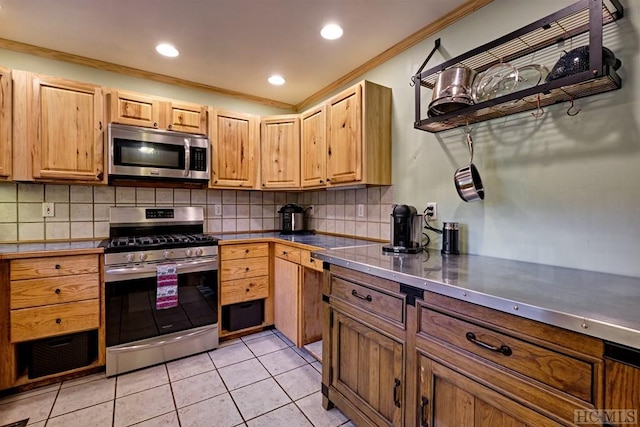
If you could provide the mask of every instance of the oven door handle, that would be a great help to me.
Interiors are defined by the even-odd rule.
[[[155,275],[157,271],[157,265],[163,265],[160,263],[158,264],[148,265],[137,267],[109,268],[105,270],[105,278],[108,283],[109,279],[109,276],[121,276],[134,275],[139,276],[143,274],[150,276]],[[182,274],[205,271],[212,270],[217,270],[217,259],[212,260],[210,259],[204,260],[181,263],[177,263],[178,274]]]
[[[185,166],[184,175],[185,177],[189,176],[190,170],[190,139],[188,138],[184,138],[184,144],[185,162]]]
[[[123,353],[140,350],[161,346],[180,341],[183,342],[188,339],[195,338],[200,335],[205,334],[212,333],[213,328],[205,328],[182,335],[174,336],[170,338],[158,341],[147,343],[134,345],[113,347],[107,348],[108,352],[113,353]]]

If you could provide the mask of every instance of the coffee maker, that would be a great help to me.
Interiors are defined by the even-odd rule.
[[[391,214],[391,229],[390,244],[382,247],[384,252],[407,253],[413,254],[421,252],[423,248],[421,242],[422,231],[421,231],[423,214],[418,214],[415,207],[407,205],[395,205]]]

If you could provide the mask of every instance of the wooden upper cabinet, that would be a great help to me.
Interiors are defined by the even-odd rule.
[[[248,114],[215,109],[210,109],[209,134],[212,150],[211,157],[212,161],[210,187],[217,188],[243,188],[248,189],[257,188],[259,136],[259,117]]]
[[[261,184],[263,189],[296,189],[300,187],[300,120],[298,115],[280,115],[280,116],[261,117],[261,150],[260,154],[261,164]]]
[[[391,89],[364,80],[330,99],[327,104],[327,177],[328,185],[358,184],[391,185]]]
[[[14,134],[14,179],[60,181],[104,182],[104,105],[103,88],[100,86],[14,70],[15,109]]]
[[[327,179],[326,164],[327,155],[326,146],[326,108],[324,104],[305,111],[301,115],[301,186],[305,188],[326,186],[326,177]]]
[[[120,90],[111,90],[107,95],[108,116],[109,122],[153,128],[199,134],[207,134],[207,108],[202,105],[170,100],[133,92]]]
[[[0,66],[0,180],[11,179],[12,153],[12,91],[11,70]]]

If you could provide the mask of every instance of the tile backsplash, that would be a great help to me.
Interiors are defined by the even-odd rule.
[[[279,229],[279,216],[277,212],[285,203],[296,203],[313,207],[309,226],[319,231],[356,236],[388,239],[390,232],[390,215],[393,202],[393,187],[374,187],[344,190],[292,192],[274,192],[219,190],[198,190],[163,188],[94,186],[45,184],[0,183],[0,242],[72,239],[104,238],[108,236],[109,206],[204,206],[206,219],[205,228],[207,232],[232,232],[274,230]],[[42,202],[54,203],[54,216],[43,218],[42,213]],[[221,215],[215,215],[215,205],[221,205]],[[362,217],[358,215],[359,204],[361,208]]]

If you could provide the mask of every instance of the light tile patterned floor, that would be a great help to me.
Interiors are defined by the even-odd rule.
[[[314,426],[321,427],[354,426],[337,408],[326,412],[321,405],[321,365],[306,350],[297,348],[277,331],[266,331],[223,343],[216,350],[107,379],[102,373],[32,390],[0,399],[0,426],[28,418],[30,427],[121,427],[134,425],[141,427],[230,427],[235,426],[294,427]]]

